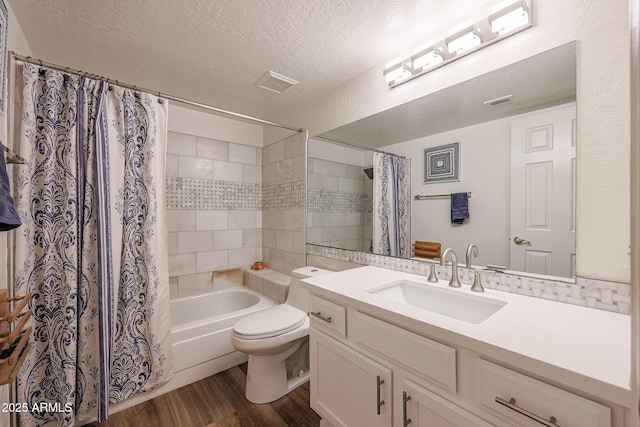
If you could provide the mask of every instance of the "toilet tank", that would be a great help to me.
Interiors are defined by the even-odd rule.
[[[291,273],[292,276],[286,301],[285,303],[295,307],[303,311],[308,312],[309,310],[309,291],[301,287],[299,283],[300,279],[308,278],[322,275],[332,273],[332,271],[310,266],[306,266],[293,270]]]

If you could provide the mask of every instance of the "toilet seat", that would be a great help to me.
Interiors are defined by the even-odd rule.
[[[259,312],[246,317],[240,320],[234,325],[233,332],[240,338],[249,340],[256,339],[263,339],[281,335],[296,329],[305,323],[306,313],[296,308],[285,304],[282,304]]]

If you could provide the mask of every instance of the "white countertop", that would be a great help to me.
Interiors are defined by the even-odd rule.
[[[448,288],[448,282],[428,283],[425,277],[371,266],[367,266],[302,280],[302,285],[315,294],[346,303],[377,317],[441,340],[464,347],[568,386],[628,407],[630,403],[631,337],[631,321],[628,315],[609,312],[489,289],[482,294],[471,292],[468,284],[455,291],[501,300],[508,303],[480,324],[474,324],[387,299],[379,295],[369,294],[366,290],[404,279],[430,286]]]

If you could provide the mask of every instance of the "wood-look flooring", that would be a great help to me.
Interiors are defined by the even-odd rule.
[[[319,427],[320,417],[309,407],[309,382],[275,402],[259,405],[248,402],[244,395],[246,380],[246,363],[155,398],[111,415],[105,422],[88,424],[92,427],[253,427],[283,427],[287,426],[304,427]]]

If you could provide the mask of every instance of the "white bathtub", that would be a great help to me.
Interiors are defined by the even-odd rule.
[[[174,299],[170,301],[171,318],[171,334],[173,345],[174,375],[168,382],[154,389],[118,403],[109,405],[109,413],[112,414],[215,374],[247,361],[248,355],[235,351],[231,344],[231,333],[233,326],[238,319],[248,314],[263,310],[276,304],[273,300],[245,286],[239,286],[223,290],[195,296]]]
[[[245,286],[239,286],[223,290],[200,295],[185,297],[171,300],[171,332],[173,348],[174,371],[178,372],[197,365],[236,352],[231,343],[231,333],[233,326],[237,320],[248,314],[263,310],[277,303]]]

